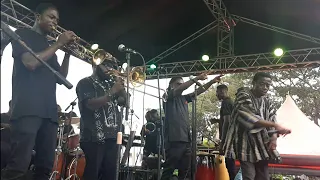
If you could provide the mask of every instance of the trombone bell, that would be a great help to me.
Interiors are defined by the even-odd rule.
[[[131,71],[129,76],[129,80],[134,87],[138,87],[144,84],[144,83],[146,79],[146,74],[144,72],[142,67],[136,67],[131,70],[133,71]]]

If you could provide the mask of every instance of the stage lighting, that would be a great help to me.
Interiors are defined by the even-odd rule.
[[[284,52],[283,53],[283,49],[280,48],[276,48],[274,51],[274,55],[278,57],[282,56]]]
[[[151,64],[150,67],[152,69],[156,69],[156,65],[155,64]]]
[[[91,49],[92,50],[97,50],[99,47],[99,45],[97,44],[92,44]]]
[[[209,60],[209,56],[207,55],[203,55],[202,58],[203,61],[208,61]]]

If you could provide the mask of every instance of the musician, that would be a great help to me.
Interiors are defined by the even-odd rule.
[[[1,169],[3,169],[6,165],[8,157],[9,155],[10,157],[10,149],[11,151],[10,144],[10,120],[12,108],[11,107],[11,99],[9,102],[9,108],[8,112],[4,113],[1,113]]]
[[[289,129],[283,127],[276,123],[276,111],[271,101],[267,95],[267,93],[272,83],[272,77],[267,73],[259,72],[254,75],[251,89],[247,88],[240,88],[237,93],[234,106],[234,110],[231,116],[231,122],[225,142],[224,147],[227,156],[231,152],[235,151],[236,158],[240,160],[240,162],[243,180],[269,180],[268,164],[268,160],[272,160],[275,156],[279,155],[276,151],[277,134],[269,137],[267,131],[274,129],[279,131],[279,134],[286,134],[291,133]]]
[[[48,179],[53,166],[56,146],[57,126],[58,128],[57,120],[56,83],[60,83],[53,73],[39,62],[24,48],[19,43],[14,41],[12,44],[14,63],[13,67],[12,86],[12,106],[11,129],[12,154],[4,172],[1,173],[1,179],[18,179],[26,172],[30,162],[33,148],[36,144],[35,168],[34,179],[39,180]],[[54,69],[66,77],[68,72],[69,60],[70,55],[66,53],[62,66],[59,65],[55,52],[74,40],[76,36],[73,32],[68,31],[60,35],[56,43],[49,46],[46,36],[57,26],[59,16],[57,8],[51,4],[45,3],[38,6],[36,11],[37,13],[35,24],[31,29],[19,29],[15,31],[21,38],[39,57],[50,65]]]
[[[221,101],[220,115],[219,128],[219,139],[221,140],[220,147],[222,148],[223,145],[225,140],[230,122],[231,114],[233,110],[233,101],[228,95],[228,88],[226,85],[222,84],[218,85],[216,91],[216,95],[219,101]],[[225,159],[226,165],[226,169],[227,167],[230,179],[230,180],[234,180],[235,176],[236,176],[235,171],[235,163],[234,159],[227,157]]]
[[[158,112],[156,109],[151,109],[153,110],[148,111],[145,116],[147,123],[143,126],[140,135],[141,133],[141,137],[143,137],[145,141],[145,144],[143,152],[143,161],[142,163],[144,167],[146,164],[146,159],[151,153],[156,154],[158,154],[157,139],[157,132],[156,130],[158,122],[160,119]],[[153,132],[149,131],[152,130]]]
[[[117,157],[117,146],[116,141],[117,133],[121,124],[120,114],[116,102],[118,94],[124,91],[124,86],[123,81],[118,78],[114,79],[107,73],[111,72],[107,68],[113,68],[111,61],[104,61],[104,63],[97,66],[98,65],[93,64],[93,73],[91,76],[81,79],[78,84],[76,90],[79,101],[79,109],[81,114],[80,125],[80,146],[85,154],[86,161],[86,165],[83,176],[84,180],[97,180],[99,172],[102,174],[102,179],[107,180],[114,180],[115,176]]]
[[[201,74],[194,79],[186,82],[185,83],[181,77],[175,77],[170,80],[167,94],[167,98],[165,95],[166,102],[164,102],[165,120],[165,134],[166,161],[164,164],[164,170],[161,179],[166,180],[170,179],[175,169],[178,169],[179,173],[179,179],[190,179],[191,149],[191,139],[189,122],[189,118],[188,103],[191,102],[195,95],[195,93],[188,94],[186,95],[182,95],[183,91],[187,89],[192,85],[198,80],[205,80],[208,76],[205,74]],[[196,90],[198,95],[204,92],[213,84],[220,81],[220,75],[207,83],[201,87]]]

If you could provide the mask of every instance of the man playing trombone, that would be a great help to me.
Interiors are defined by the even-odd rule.
[[[118,109],[119,100],[124,98],[123,95],[125,95],[123,80],[115,76],[111,76],[109,69],[115,66],[110,59],[99,65],[95,65],[93,62],[93,74],[90,76],[80,80],[77,86],[76,90],[79,101],[79,109],[81,114],[80,125],[80,146],[85,154],[86,164],[83,176],[84,180],[98,180],[101,174],[103,180],[114,180],[116,175],[117,149],[116,139],[122,119]]]
[[[167,90],[166,102],[163,103],[165,114],[165,125],[164,132],[165,137],[166,160],[164,166],[164,170],[162,175],[161,180],[166,180],[170,179],[175,169],[178,169],[179,179],[191,179],[190,175],[191,155],[191,139],[189,122],[189,118],[188,103],[192,101],[196,93],[186,94],[188,95],[182,95],[183,91],[187,89],[199,80],[203,80],[207,79],[207,74],[202,74],[186,82],[180,77],[175,77],[170,80],[168,89]],[[198,95],[204,92],[213,84],[220,81],[220,76],[218,76],[213,79],[201,87],[196,90]]]
[[[36,149],[35,164],[35,175],[34,179],[39,180],[48,179],[52,169],[54,161],[58,125],[57,118],[56,88],[57,78],[49,69],[44,67],[24,48],[18,42],[12,41],[12,55],[14,59],[12,82],[12,105],[11,128],[11,155],[5,170],[1,174],[1,179],[20,179],[27,170],[31,159],[32,151],[35,145]],[[41,59],[49,64],[54,69],[59,72],[65,77],[67,76],[69,64],[69,55],[65,56],[62,66],[59,65],[55,52],[69,43],[73,41],[76,36],[73,32],[69,31],[61,34],[56,43],[50,46],[46,36],[54,30],[57,25],[59,19],[59,15],[56,7],[50,4],[45,3],[38,6],[35,24],[31,29],[19,29],[15,31],[21,38]]]

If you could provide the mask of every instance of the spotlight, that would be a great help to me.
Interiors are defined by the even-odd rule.
[[[207,55],[203,55],[202,58],[203,61],[208,61],[209,60],[209,56]]]
[[[278,57],[282,56],[284,52],[283,49],[279,48],[276,48],[274,51],[274,55]]]
[[[156,65],[155,64],[151,64],[150,67],[152,69],[156,69]]]
[[[98,44],[92,44],[91,49],[92,50],[97,50],[99,46]]]

